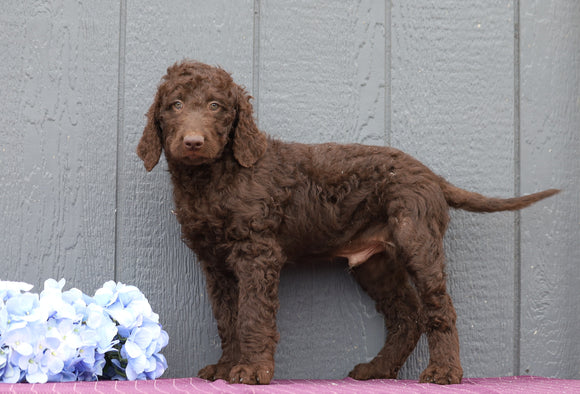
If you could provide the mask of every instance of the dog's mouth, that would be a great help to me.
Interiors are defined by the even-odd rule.
[[[213,162],[219,158],[223,151],[215,147],[208,143],[207,145],[200,149],[196,149],[192,150],[188,149],[179,149],[179,152],[176,158],[186,165],[195,166],[209,164]]]
[[[216,159],[213,156],[202,150],[194,150],[180,149],[177,155],[173,156],[178,160],[188,165],[199,165],[206,164]]]
[[[197,155],[186,155],[182,157],[182,161],[186,164],[195,166],[200,165],[207,164],[215,160],[216,159],[208,157]]]

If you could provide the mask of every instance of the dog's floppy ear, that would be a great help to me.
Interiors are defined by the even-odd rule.
[[[150,171],[155,167],[159,160],[162,152],[161,135],[161,131],[158,119],[158,110],[160,103],[159,93],[157,93],[154,102],[151,106],[146,115],[147,119],[147,123],[145,127],[141,138],[137,147],[137,155],[143,160],[146,170]]]
[[[237,118],[234,124],[235,129],[234,131],[233,150],[234,156],[240,165],[244,167],[251,167],[265,153],[267,146],[267,140],[266,135],[259,130],[253,119],[253,108],[250,102],[251,96],[246,93],[241,87],[236,86],[237,106]]]

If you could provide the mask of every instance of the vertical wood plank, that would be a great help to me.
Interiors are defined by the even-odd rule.
[[[268,128],[269,133],[286,140],[293,140],[311,143],[333,141],[385,145],[385,5],[383,1],[364,0],[339,4],[335,2],[294,0],[284,3],[283,8],[277,1],[264,1],[262,7],[260,46],[260,92],[261,105],[259,118]]]
[[[435,1],[395,2],[392,9],[391,76],[392,145],[410,153],[457,186],[489,195],[507,197],[514,194],[514,106],[513,5],[511,1],[486,1],[445,0]],[[461,212],[451,212],[452,220],[445,240],[449,289],[458,313],[458,326],[464,377],[509,375],[512,371],[513,354],[514,272],[514,217],[510,212],[483,216]],[[423,344],[415,353],[401,373],[402,377],[415,378],[428,361],[427,350]]]
[[[522,304],[521,348],[521,373],[562,378],[580,378],[580,288],[578,284],[580,277],[580,46],[580,3],[562,0],[542,1],[525,0],[520,2],[521,47],[521,190],[525,194],[551,187],[562,188],[562,193],[521,213]]]
[[[44,280],[50,278],[67,279],[67,289],[74,286],[89,294],[113,276],[114,257],[117,73],[117,42],[119,11],[117,2],[74,2],[46,1],[42,2],[10,2],[3,4],[0,19],[0,50],[2,57],[0,64],[1,107],[0,126],[0,215],[2,219],[0,229],[0,265],[1,279],[26,281],[35,285],[34,291],[41,291]]]
[[[170,366],[164,377],[178,377],[195,376],[198,370],[207,364],[216,362],[220,354],[220,342],[205,291],[205,282],[192,252],[181,242],[179,225],[171,212],[173,207],[172,190],[164,158],[150,174],[146,172],[135,151],[145,123],[144,115],[152,103],[156,87],[168,66],[185,58],[189,58],[220,65],[234,73],[234,77],[239,83],[252,87],[253,21],[253,0],[237,1],[234,5],[227,1],[204,2],[174,1],[170,3],[151,1],[128,1],[126,12],[126,34],[124,66],[124,92],[123,109],[124,126],[120,138],[120,169],[118,251],[117,266],[118,280],[139,286],[147,296],[169,334],[170,342],[164,353]]]
[[[329,141],[342,142],[357,142],[382,145],[386,143],[385,126],[385,5],[383,1],[334,2],[293,0],[282,3],[278,1],[263,1],[260,20],[259,113],[260,127],[270,134],[282,139],[310,143]],[[282,274],[280,294],[281,304],[278,321],[281,339],[276,356],[276,378],[343,378],[357,363],[370,360],[381,349],[384,333],[382,318],[376,313],[372,302],[349,276],[345,266],[297,264],[286,267]]]

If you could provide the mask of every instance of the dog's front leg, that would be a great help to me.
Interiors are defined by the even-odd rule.
[[[222,354],[217,364],[212,364],[202,368],[197,374],[201,378],[213,381],[219,379],[228,380],[231,370],[234,365],[238,364],[240,356],[240,349],[237,331],[238,300],[239,296],[237,278],[233,272],[221,266],[202,261],[202,265],[205,275],[208,294],[210,298],[213,313],[216,320],[221,341]]]
[[[279,336],[276,326],[276,314],[279,307],[278,292],[280,273],[284,258],[280,248],[275,241],[262,240],[238,244],[230,257],[229,261],[238,279],[239,292],[237,330],[240,346],[240,363],[232,368],[229,379],[231,383],[256,384],[268,384],[272,379],[274,372],[274,355]]]

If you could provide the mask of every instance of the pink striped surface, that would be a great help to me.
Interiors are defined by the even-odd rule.
[[[565,380],[526,376],[519,377],[483,378],[466,378],[461,385],[439,386],[432,384],[420,384],[415,381],[401,380],[386,380],[356,381],[348,378],[341,380],[277,380],[266,386],[230,385],[223,381],[210,382],[195,378],[173,379],[160,379],[152,381],[121,382],[111,381],[34,384],[0,384],[0,393],[121,393],[280,393],[318,394],[323,393],[508,393],[524,393],[528,394],[541,393],[580,393],[580,380]]]

